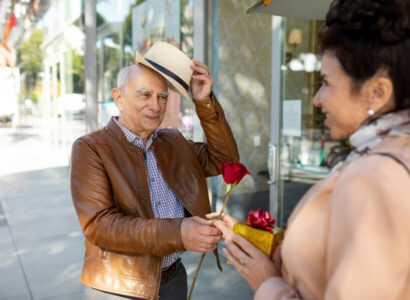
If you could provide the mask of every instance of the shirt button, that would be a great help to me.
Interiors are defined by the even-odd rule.
[[[206,106],[209,108],[211,107],[211,104],[208,103]]]
[[[157,205],[160,206],[161,206],[161,202],[157,202]]]

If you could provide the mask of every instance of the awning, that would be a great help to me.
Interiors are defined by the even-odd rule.
[[[247,13],[262,13],[286,17],[293,17],[305,19],[313,19],[324,20],[332,0],[274,0],[270,1],[266,6],[263,0],[257,0],[252,6],[247,9]]]

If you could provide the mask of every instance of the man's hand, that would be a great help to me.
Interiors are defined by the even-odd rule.
[[[215,249],[217,245],[221,238],[221,232],[216,228],[212,225],[212,221],[203,219],[195,216],[196,217],[184,218],[181,225],[181,236],[183,245],[186,250],[203,253],[211,251]]]
[[[198,101],[204,100],[210,97],[210,95],[214,82],[212,77],[209,73],[208,67],[204,64],[194,59],[191,61],[195,64],[190,68],[194,71],[192,77],[190,85],[193,98]]]
[[[228,214],[224,212],[223,211],[221,217],[219,212],[215,212],[206,215],[207,218],[213,221],[214,226],[218,228],[222,233],[222,237],[223,239],[232,240],[233,238],[233,229],[234,225],[239,221]]]

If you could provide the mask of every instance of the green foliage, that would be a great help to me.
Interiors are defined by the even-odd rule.
[[[97,12],[96,14],[96,18],[97,28],[102,25],[108,22],[106,20],[100,13]]]
[[[84,79],[85,69],[84,60],[82,56],[78,54],[75,50],[71,50],[72,52],[72,68],[71,73],[73,80],[73,93],[84,93]]]
[[[27,97],[28,96],[36,102],[38,101],[38,95],[35,90],[37,85],[38,74],[43,71],[43,61],[44,55],[43,51],[40,47],[42,43],[43,39],[43,31],[40,29],[35,29],[29,39],[23,43],[18,51],[17,60],[20,67],[20,73],[25,75],[25,81],[22,87],[22,95]]]
[[[31,92],[31,97],[30,97],[36,104],[39,100],[39,96],[37,91],[35,90]]]
[[[43,51],[39,48],[43,40],[43,31],[40,29],[35,29],[29,39],[21,45],[18,55],[18,62],[21,66],[21,71],[23,72],[32,73],[30,74],[41,72],[43,67],[43,58],[44,56]]]

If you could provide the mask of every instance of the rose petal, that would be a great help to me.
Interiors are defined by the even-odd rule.
[[[221,170],[225,183],[230,184],[238,184],[242,179],[245,175],[250,174],[249,172],[243,164],[239,163],[223,163]]]

